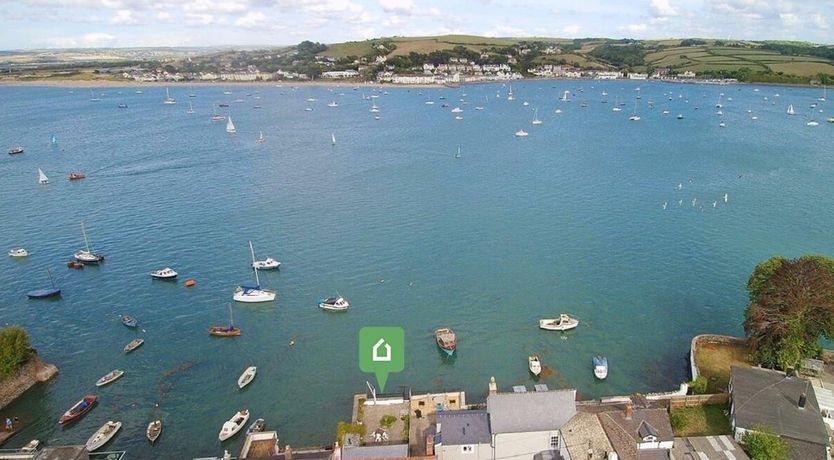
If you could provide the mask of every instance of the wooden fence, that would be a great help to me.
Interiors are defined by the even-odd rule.
[[[718,393],[716,394],[688,395],[671,397],[669,400],[669,405],[670,409],[675,409],[708,405],[715,405],[726,404],[729,399],[729,393]]]

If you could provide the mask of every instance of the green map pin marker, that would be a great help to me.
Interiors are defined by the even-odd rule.
[[[374,373],[376,376],[380,392],[383,392],[389,373],[403,371],[405,358],[404,347],[404,330],[400,327],[363,327],[359,332],[359,363],[361,372]]]

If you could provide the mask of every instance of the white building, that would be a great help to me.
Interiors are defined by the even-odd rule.
[[[648,74],[646,73],[630,73],[628,77],[629,79],[634,80],[644,80],[648,79]]]
[[[594,74],[596,79],[605,80],[612,80],[617,79],[622,77],[622,74],[620,72],[612,71],[598,71]]]
[[[321,76],[323,78],[334,79],[355,78],[359,76],[359,72],[357,70],[349,69],[348,70],[334,71],[327,71],[322,73]]]

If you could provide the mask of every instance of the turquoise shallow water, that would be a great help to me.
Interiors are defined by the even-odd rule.
[[[483,398],[490,375],[504,388],[529,381],[526,356],[535,351],[556,374],[543,383],[577,388],[582,397],[673,389],[688,377],[687,356],[690,337],[701,332],[740,334],[747,276],[757,262],[774,254],[833,253],[834,199],[834,126],[823,121],[833,113],[829,102],[816,129],[804,125],[820,90],[795,88],[675,85],[647,82],[529,81],[512,84],[517,101],[505,101],[507,88],[497,84],[450,89],[389,89],[377,99],[382,118],[375,121],[361,92],[348,88],[243,86],[194,88],[196,114],[187,115],[187,88],[171,88],[178,105],[163,106],[164,88],[106,88],[96,104],[85,89],[0,86],[2,147],[25,145],[26,154],[0,158],[0,232],[3,250],[21,244],[32,252],[28,260],[0,259],[0,322],[24,325],[44,359],[60,366],[61,376],[24,396],[0,415],[17,415],[30,425],[9,446],[37,438],[50,444],[82,442],[109,418],[123,421],[122,431],[108,447],[128,450],[133,458],[182,458],[223,453],[216,436],[223,422],[244,406],[279,432],[282,444],[313,445],[331,442],[337,420],[350,418],[351,394],[363,391],[368,376],[357,369],[357,332],[363,325],[403,326],[406,332],[406,371],[389,376],[387,391],[409,384],[416,390],[465,389],[473,402]],[[206,327],[227,321],[226,307],[235,284],[252,280],[247,243],[251,238],[258,254],[283,261],[281,272],[262,273],[262,284],[279,289],[278,301],[270,305],[236,305],[235,316],[244,336],[230,340],[209,338]],[[101,404],[74,426],[61,430],[55,419],[93,386],[97,378],[116,367],[127,371],[121,380],[97,391]],[[79,223],[84,220],[94,248],[108,256],[103,266],[69,271],[63,262],[82,245]],[[581,318],[580,328],[563,336],[538,330],[536,320],[565,311]],[[441,358],[431,332],[442,325],[456,329],[460,346],[453,362]],[[239,98],[229,109],[239,130],[234,137],[209,120],[213,103]],[[47,266],[65,294],[59,301],[29,301],[24,292],[47,285]],[[352,309],[342,315],[318,311],[316,299],[337,292],[350,299]],[[605,353],[612,367],[606,382],[593,381],[591,356]],[[180,283],[153,282],[147,272],[168,265],[180,271]],[[158,417],[166,424],[159,442],[151,448],[143,436],[147,422]],[[254,384],[237,391],[236,377],[251,363],[260,369]],[[145,332],[132,332],[118,322],[122,312],[136,316]],[[122,346],[139,334],[147,343],[131,355],[123,355]],[[715,106],[722,91],[727,128],[719,128]],[[628,122],[638,85],[640,122]],[[67,182],[67,172],[86,169],[86,181]],[[36,185],[38,166],[51,178],[47,186]],[[235,453],[243,440],[240,434],[223,446]],[[556,100],[566,89],[575,92],[572,103]],[[465,109],[461,121],[448,111],[457,104]],[[620,114],[610,111],[616,99],[627,103]],[[190,291],[180,284],[190,276],[199,281]],[[530,126],[534,106],[544,124]],[[526,139],[512,136],[520,127],[531,133]],[[802,115],[784,115],[789,103]],[[254,143],[261,130],[268,142]]]

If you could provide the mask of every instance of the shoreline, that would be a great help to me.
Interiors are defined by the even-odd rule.
[[[18,371],[17,375],[0,381],[0,411],[38,383],[46,382],[58,375],[59,371],[56,365],[42,361],[36,353]]]

